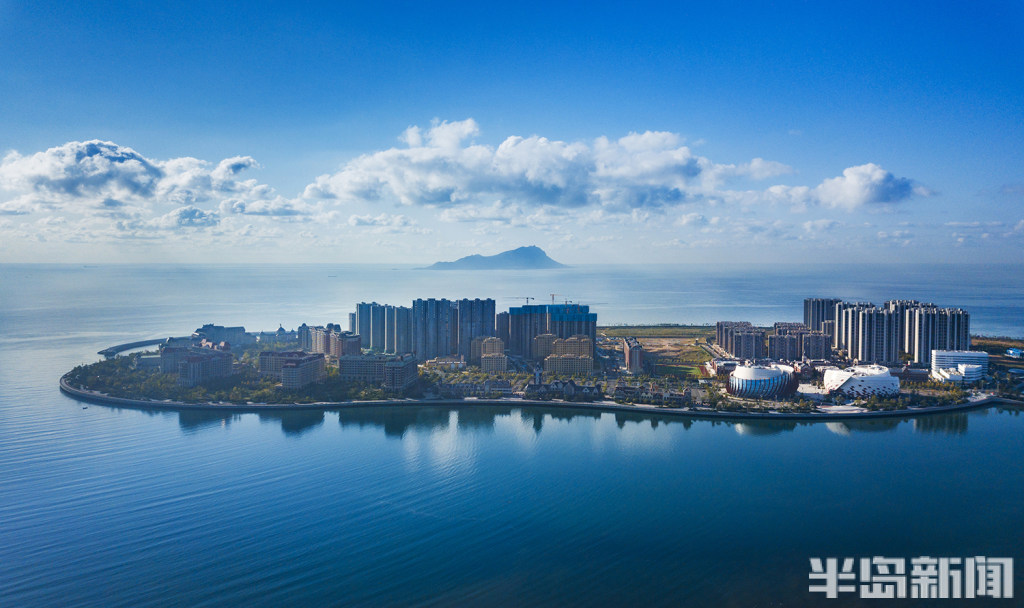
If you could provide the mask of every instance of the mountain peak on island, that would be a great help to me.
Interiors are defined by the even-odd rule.
[[[468,270],[549,269],[565,267],[564,265],[553,260],[540,248],[536,246],[526,246],[489,256],[484,256],[477,254],[467,256],[451,262],[437,262],[426,269],[441,270]]]

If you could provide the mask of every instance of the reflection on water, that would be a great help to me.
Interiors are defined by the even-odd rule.
[[[794,431],[798,426],[798,422],[794,420],[765,421],[757,420],[746,420],[741,423],[734,423],[734,430],[741,435],[774,435],[786,432]]]
[[[969,414],[965,412],[896,418],[854,419],[827,422],[790,420],[766,420],[746,419],[741,422],[727,420],[661,416],[640,412],[606,412],[553,407],[534,407],[477,405],[467,406],[421,406],[409,405],[344,409],[337,411],[341,427],[366,427],[383,428],[386,437],[400,439],[411,429],[426,432],[447,430],[453,419],[452,412],[457,414],[454,419],[459,431],[493,432],[496,419],[516,416],[539,434],[547,421],[571,422],[580,419],[598,420],[612,415],[618,428],[623,429],[628,423],[649,425],[652,430],[662,426],[676,426],[688,431],[696,422],[713,427],[721,425],[731,426],[740,436],[771,436],[795,431],[799,427],[821,425],[833,434],[847,437],[853,433],[894,432],[902,423],[910,422],[914,431],[919,433],[959,435],[967,432]],[[256,413],[262,423],[278,422],[286,435],[297,436],[323,425],[326,410],[274,410]],[[226,427],[246,414],[239,412],[222,412],[203,410],[182,410],[177,413],[180,430],[190,434],[209,428]],[[995,408],[996,412],[1020,415],[1021,408]],[[168,416],[167,410],[142,410],[149,415]],[[969,415],[984,416],[989,410],[973,410]]]
[[[279,421],[284,434],[291,436],[298,436],[310,430],[323,424],[325,415],[324,410],[310,410],[288,411],[277,410],[269,412],[259,412],[260,423],[267,423]]]
[[[966,434],[968,426],[968,415],[965,411],[964,413],[958,413],[934,415],[928,415],[915,418],[913,421],[914,431],[921,433],[936,433],[950,435],[961,435]]]
[[[868,420],[858,419],[830,422],[825,425],[827,429],[837,435],[848,436],[853,432],[875,432],[894,431],[899,427],[900,423],[906,420],[905,418],[879,418],[881,419]]]
[[[363,428],[368,426],[382,428],[388,438],[402,438],[410,428],[422,431],[445,430],[449,424],[451,408],[424,406],[398,406],[394,407],[374,407],[345,409],[338,412],[341,428],[354,427]],[[493,426],[493,415],[490,422]]]
[[[229,425],[231,421],[240,418],[241,414],[235,413],[220,412],[205,410],[181,410],[178,415],[178,420],[179,426],[185,433],[194,433],[205,428],[212,427],[225,427]]]

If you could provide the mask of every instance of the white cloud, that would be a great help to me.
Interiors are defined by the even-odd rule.
[[[214,226],[219,223],[219,217],[217,213],[203,210],[192,206],[186,206],[175,209],[168,213],[153,220],[150,224],[153,226],[163,228],[202,228]]]
[[[351,215],[347,222],[350,226],[358,228],[368,228],[371,233],[406,233],[425,234],[431,231],[417,227],[417,222],[404,215],[393,215],[385,213],[377,215]]]
[[[12,151],[0,163],[0,189],[21,193],[14,199],[4,202],[5,209],[74,208],[105,211],[115,208],[183,207],[213,200],[218,201],[230,198],[248,203],[271,201],[279,198],[270,187],[253,180],[241,180],[236,177],[242,171],[260,166],[249,156],[240,156],[226,159],[214,165],[192,157],[183,157],[160,161],[146,158],[131,148],[107,141],[93,140],[82,142],[70,142],[26,157]]]
[[[480,133],[476,122],[470,119],[456,122],[434,122],[430,128],[409,127],[400,138],[407,147],[388,149],[354,158],[334,174],[321,175],[305,189],[306,198],[335,198],[344,202],[377,201],[447,208],[466,205],[489,205],[501,200],[529,207],[546,206],[570,208],[591,205],[626,211],[637,208],[656,208],[724,196],[720,185],[734,178],[763,179],[792,171],[784,164],[757,158],[740,165],[715,163],[690,151],[679,134],[664,132],[631,133],[616,140],[601,136],[590,142],[563,142],[536,135],[507,137],[496,147],[473,143],[471,139]]]
[[[708,224],[708,220],[702,215],[698,213],[689,213],[682,216],[676,221],[676,225],[683,226],[703,226]]]
[[[916,192],[912,180],[897,177],[875,164],[869,163],[845,169],[842,176],[824,180],[814,191],[815,197],[825,206],[853,209],[867,205],[889,204],[899,202],[908,198]]]
[[[809,233],[819,233],[831,230],[839,225],[839,221],[828,219],[817,219],[803,222],[802,226],[805,231]]]

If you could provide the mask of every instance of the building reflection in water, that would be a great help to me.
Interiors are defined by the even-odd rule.
[[[305,433],[323,424],[325,414],[324,410],[310,410],[288,411],[277,410],[269,412],[259,412],[258,415],[261,423],[279,422],[284,433],[289,436],[297,436]]]
[[[232,421],[241,418],[242,413],[230,413],[205,410],[182,410],[178,412],[178,423],[181,430],[187,434],[192,434],[207,428],[220,427],[227,427]]]
[[[953,435],[961,435],[966,434],[968,426],[968,413],[963,412],[959,413],[927,415],[916,417],[913,421],[915,431],[921,433]]]
[[[454,424],[456,430],[493,432],[497,418],[516,417],[539,435],[546,420],[571,422],[579,417],[596,421],[612,415],[619,430],[628,423],[647,424],[652,430],[662,426],[677,426],[688,431],[696,421],[710,426],[729,425],[740,435],[769,436],[793,431],[799,426],[813,426],[823,423],[814,421],[748,419],[738,422],[728,420],[660,416],[656,414],[625,412],[608,412],[551,407],[496,406],[482,405],[454,406],[408,406],[364,407],[336,410],[341,427],[381,428],[387,437],[401,439],[410,430],[429,433],[446,431]],[[915,417],[843,420],[824,423],[825,428],[836,435],[847,436],[853,433],[894,431],[904,422],[912,423],[914,431],[922,433],[963,434],[967,432],[968,412],[924,415]],[[325,418],[325,410],[310,409],[293,411],[277,410],[256,412],[261,423],[279,423],[285,435],[298,436],[322,425]],[[206,410],[182,410],[177,413],[179,426],[183,432],[191,434],[209,428],[224,427],[248,413],[242,412],[221,412]],[[985,415],[987,410],[978,410],[970,415]],[[153,414],[167,415],[166,411],[152,410]]]

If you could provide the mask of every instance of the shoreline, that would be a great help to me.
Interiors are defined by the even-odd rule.
[[[251,412],[274,410],[292,411],[309,410],[339,410],[372,407],[430,406],[471,407],[475,405],[494,406],[514,406],[530,408],[563,408],[596,411],[635,413],[657,416],[711,419],[827,421],[921,416],[970,410],[1002,403],[1024,406],[1024,402],[993,396],[950,406],[868,412],[836,413],[770,413],[730,412],[684,408],[672,408],[650,405],[629,405],[610,402],[576,402],[515,399],[434,399],[430,400],[420,399],[303,403],[245,404],[223,403],[191,403],[115,397],[87,389],[71,386],[65,373],[59,380],[60,391],[75,400],[109,406],[172,411],[189,410]]]

